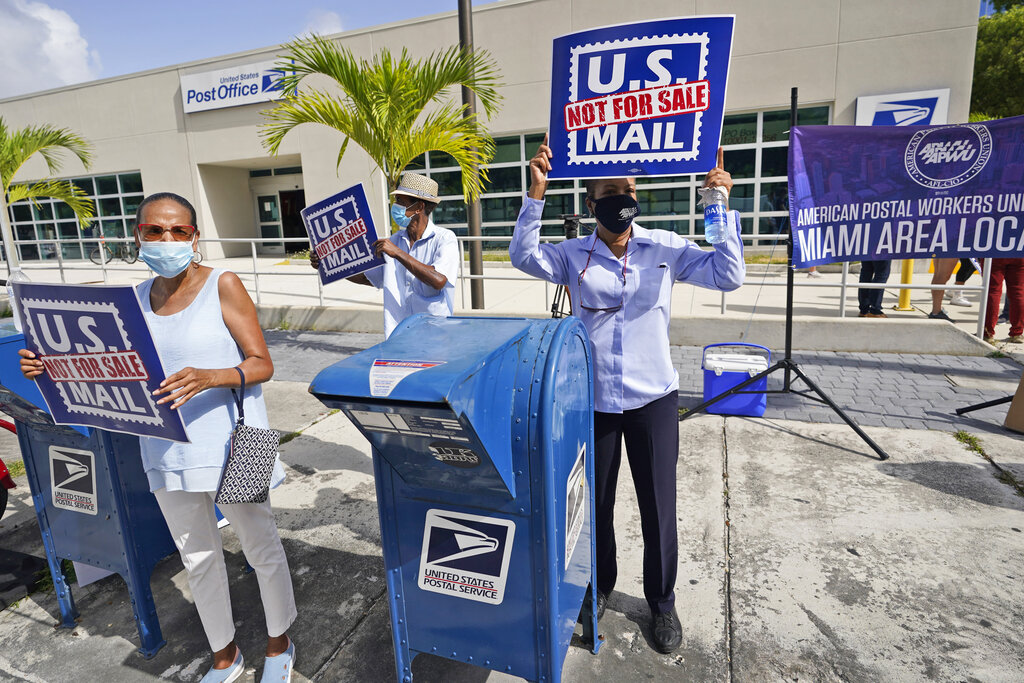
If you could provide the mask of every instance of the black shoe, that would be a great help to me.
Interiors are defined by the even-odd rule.
[[[674,608],[669,612],[653,613],[653,626],[652,633],[655,647],[661,654],[668,654],[676,650],[681,644],[682,638],[681,625]]]
[[[935,313],[929,313],[928,316],[929,319],[935,319],[944,320],[948,321],[953,322],[951,318],[946,314],[944,310],[940,310],[939,312]]]

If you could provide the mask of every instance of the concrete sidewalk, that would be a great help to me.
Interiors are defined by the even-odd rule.
[[[848,427],[787,420],[702,416],[682,422],[679,487],[680,558],[677,602],[684,627],[684,647],[669,657],[650,649],[649,617],[641,589],[639,521],[628,470],[620,473],[619,514],[620,580],[600,629],[607,640],[599,656],[573,645],[565,665],[564,681],[955,680],[1018,681],[1024,666],[1024,613],[1020,567],[1024,566],[1024,498],[1012,482],[1024,480],[1024,442],[1017,436],[984,433],[977,442],[982,453],[969,450],[949,432],[867,427],[869,434],[892,453],[892,460],[880,463]],[[272,497],[292,570],[300,615],[291,632],[298,647],[297,681],[393,681],[394,670],[369,446],[341,413],[329,415],[298,381],[269,383],[265,392],[275,428],[302,433],[281,447],[290,478]],[[172,556],[157,566],[152,585],[167,645],[152,661],[141,658],[124,583],[114,576],[74,593],[83,617],[74,631],[52,628],[58,614],[53,594],[35,593],[0,613],[0,679],[54,683],[71,678],[90,681],[198,681],[210,660],[180,561]],[[239,641],[250,667],[249,682],[260,672],[263,627],[255,577],[248,575],[233,531],[224,532]],[[43,555],[23,476],[8,517],[0,521],[0,543],[5,551]],[[460,683],[519,680],[460,663],[421,654],[413,666],[415,681]],[[0,443],[5,459],[12,445],[9,437]]]

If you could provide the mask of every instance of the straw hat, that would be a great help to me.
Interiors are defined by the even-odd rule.
[[[402,175],[398,188],[391,193],[393,195],[404,195],[436,204],[440,201],[437,195],[438,191],[438,186],[437,182],[422,175],[410,172]]]

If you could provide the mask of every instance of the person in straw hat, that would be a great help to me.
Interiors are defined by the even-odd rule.
[[[435,225],[430,217],[439,202],[437,182],[420,174],[404,173],[397,189],[392,192],[391,219],[402,229],[387,238],[378,239],[373,245],[376,254],[386,260],[383,266],[346,278],[351,281],[384,290],[383,306],[386,337],[405,318],[418,313],[447,317],[453,313],[453,294],[457,278],[460,257],[457,239],[452,231]],[[311,266],[317,268],[320,261],[311,253]]]

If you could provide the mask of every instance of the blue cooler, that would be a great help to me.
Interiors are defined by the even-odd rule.
[[[771,351],[763,346],[753,344],[731,343],[716,343],[704,347],[702,358],[702,367],[704,375],[703,400],[708,401],[755,375],[768,369],[771,357]],[[706,413],[758,417],[764,415],[766,404],[767,375],[748,386],[740,392],[716,402],[706,408]],[[766,355],[724,352],[708,353],[709,349],[718,347],[730,347],[734,349],[757,349],[763,351]]]

